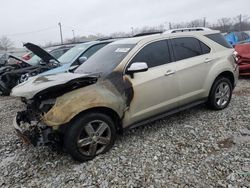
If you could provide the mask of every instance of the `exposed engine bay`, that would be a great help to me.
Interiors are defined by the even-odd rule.
[[[52,108],[56,101],[56,98],[66,93],[79,88],[89,85],[93,84],[97,81],[97,77],[84,77],[72,80],[63,84],[53,86],[39,92],[34,95],[32,99],[21,98],[21,100],[26,106],[26,110],[19,112],[14,120],[14,126],[18,135],[27,143],[37,146],[48,145],[53,146],[53,148],[59,148],[62,144],[62,137],[65,127],[65,125],[60,126],[60,128],[48,126],[43,123],[42,119],[45,114]]]

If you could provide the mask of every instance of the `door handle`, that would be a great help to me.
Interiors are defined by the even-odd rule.
[[[210,58],[206,58],[204,62],[207,63],[211,62],[212,61],[214,60]]]
[[[168,70],[165,74],[165,76],[168,76],[176,73],[175,72],[174,70]]]

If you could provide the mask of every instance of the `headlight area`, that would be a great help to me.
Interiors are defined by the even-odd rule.
[[[62,134],[60,130],[57,130],[53,129],[53,127],[45,125],[41,120],[44,114],[48,112],[53,106],[55,103],[55,99],[49,99],[41,101],[35,100],[27,100],[23,98],[22,100],[26,105],[26,109],[23,111],[18,112],[13,122],[14,127],[17,134],[24,142],[29,143],[35,146],[39,146],[50,145],[56,147],[61,146],[62,144]]]

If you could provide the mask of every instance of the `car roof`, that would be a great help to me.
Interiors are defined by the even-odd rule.
[[[136,44],[140,42],[145,42],[153,40],[155,40],[163,38],[174,37],[190,35],[194,36],[201,35],[206,35],[211,34],[220,33],[220,31],[214,30],[206,30],[202,31],[186,31],[173,33],[169,32],[165,32],[160,34],[149,35],[138,37],[134,37],[125,39],[121,39],[112,43],[113,44]]]
[[[85,45],[90,46],[97,44],[106,43],[110,43],[115,41],[118,39],[110,39],[106,40],[99,40],[101,41],[98,40],[86,42],[75,45],[79,47],[82,46],[87,46]]]

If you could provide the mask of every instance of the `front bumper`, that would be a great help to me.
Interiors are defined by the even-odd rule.
[[[16,117],[13,120],[13,126],[15,131],[17,135],[24,143],[31,144],[35,146],[39,146],[48,145],[55,142],[55,132],[51,129],[53,128],[43,125],[37,121],[29,121],[29,118],[25,110],[22,112],[18,112]]]
[[[13,120],[13,126],[16,134],[24,143],[28,144],[32,144],[31,141],[31,140],[28,135],[27,136],[18,124],[17,125],[16,116]]]

